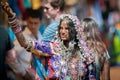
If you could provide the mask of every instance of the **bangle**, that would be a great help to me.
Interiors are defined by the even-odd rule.
[[[15,34],[21,32],[22,30],[20,26],[18,25],[14,26],[16,27],[12,27],[12,30]]]
[[[12,23],[11,24],[10,23],[11,27],[15,27],[17,24],[18,26],[17,22]]]
[[[11,20],[12,20],[16,18],[16,14],[14,12],[14,15],[12,17],[8,16],[8,19]]]
[[[30,52],[30,51],[32,47],[32,43],[33,45],[32,41],[28,41],[28,45],[25,49]]]
[[[10,25],[11,24],[17,22],[17,19],[15,17],[13,20],[9,20]]]
[[[13,18],[15,19],[9,20],[9,24],[13,27],[15,27],[17,24],[18,26],[17,22],[17,18]]]
[[[13,23],[15,24],[10,24],[12,29],[14,27],[15,27],[19,24]]]

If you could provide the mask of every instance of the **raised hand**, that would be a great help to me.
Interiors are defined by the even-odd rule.
[[[14,16],[15,16],[15,14],[11,8],[10,7],[8,3],[6,2],[2,3],[4,2],[1,2],[0,5],[3,11],[4,10],[10,18]]]

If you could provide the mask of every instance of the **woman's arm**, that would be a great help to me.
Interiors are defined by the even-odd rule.
[[[18,23],[16,16],[16,15],[12,10],[7,2],[3,3],[2,1],[0,5],[1,6],[3,10],[7,13],[9,21],[10,24],[12,29],[16,36],[19,42],[22,47],[27,48],[29,43],[26,39],[25,41],[25,38],[22,33],[21,27]],[[30,45],[29,44],[29,46],[30,46]]]
[[[47,53],[43,53],[42,51],[35,49],[31,49],[31,52],[39,56],[47,56],[45,57],[53,56]]]
[[[110,65],[109,58],[107,61],[106,59],[104,63],[103,70],[101,72],[101,79],[99,80],[110,80]]]
[[[21,27],[18,23],[15,13],[14,13],[7,2],[3,3],[2,1],[0,5],[1,6],[3,10],[7,13],[9,21],[9,22],[11,26],[12,31],[14,32],[16,36],[18,41],[22,47],[23,47],[28,51],[32,51],[33,49],[34,54],[36,51],[36,55],[38,52],[40,56],[41,54],[43,57],[43,53],[46,53],[45,55],[48,56],[47,54],[48,53],[49,54],[51,54],[51,49],[49,43],[44,43],[46,42],[41,43],[37,41],[27,41],[24,36],[22,32]],[[39,50],[41,51],[38,51]]]

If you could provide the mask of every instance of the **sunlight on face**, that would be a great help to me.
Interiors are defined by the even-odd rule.
[[[69,28],[66,22],[64,21],[62,21],[60,27],[60,36],[61,40],[66,41],[68,41],[70,39],[69,34]]]

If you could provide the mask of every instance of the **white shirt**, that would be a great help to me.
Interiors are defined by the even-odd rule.
[[[18,54],[17,58],[21,65],[22,65],[26,68],[29,68],[31,64],[32,56],[33,55],[29,52],[27,52],[23,47],[22,48],[18,42],[17,38],[14,42],[16,51],[17,51],[17,56]],[[30,32],[28,28],[25,28],[24,32],[23,30],[23,35],[25,36],[26,40],[36,40],[35,38],[31,32]],[[38,31],[37,37],[39,38],[37,40],[39,41],[41,41],[42,37],[41,33]]]

